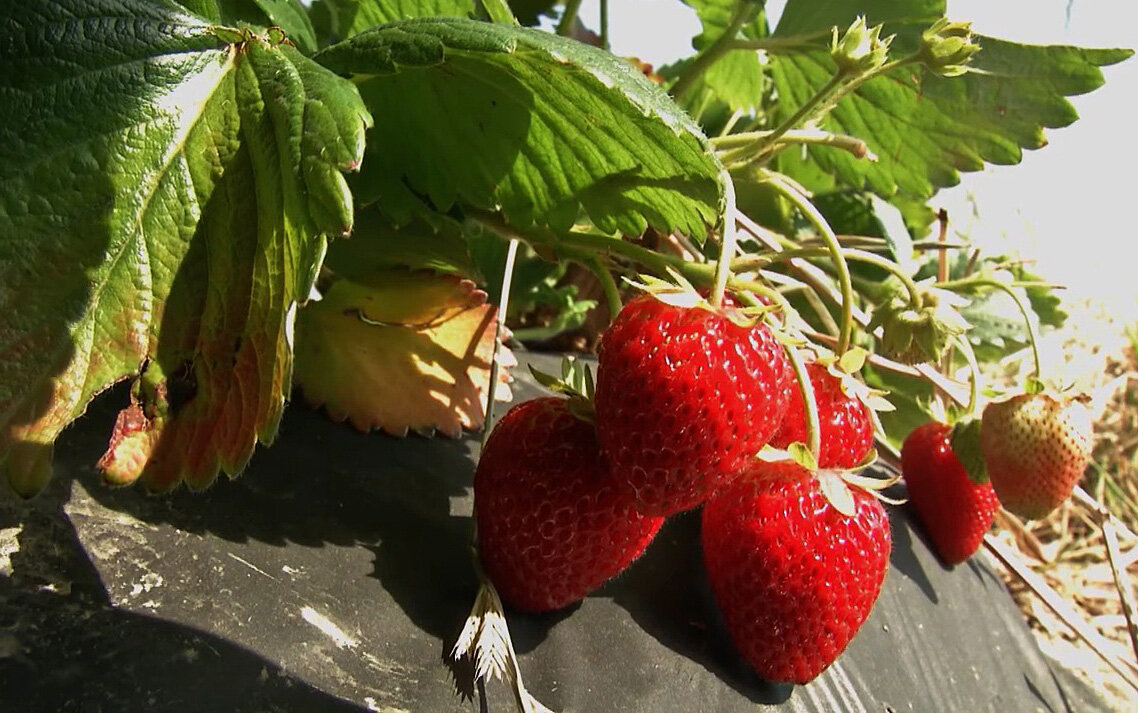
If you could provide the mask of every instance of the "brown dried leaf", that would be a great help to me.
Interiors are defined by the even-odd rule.
[[[455,438],[465,429],[478,429],[482,426],[494,344],[496,309],[486,303],[486,295],[467,279],[399,270],[383,270],[360,282],[339,279],[320,301],[309,304],[297,315],[295,379],[309,405],[323,406],[334,420],[346,420],[362,431],[378,429],[399,437],[411,430],[422,433],[440,432]],[[517,363],[511,352],[503,347],[499,361],[502,368],[494,394],[498,400],[510,400],[506,368]]]

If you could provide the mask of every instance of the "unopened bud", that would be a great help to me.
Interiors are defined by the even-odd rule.
[[[868,29],[864,17],[860,15],[839,38],[837,26],[833,28],[831,48],[831,56],[841,71],[851,73],[861,73],[875,69],[883,65],[887,59],[889,46],[892,40],[892,36],[882,39],[880,35],[882,28],[881,24]]]
[[[921,61],[931,71],[941,76],[948,77],[958,76],[966,72],[968,63],[981,47],[972,40],[971,24],[950,22],[945,18],[941,18],[922,34],[920,52]]]

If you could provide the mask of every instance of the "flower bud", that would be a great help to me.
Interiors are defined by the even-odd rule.
[[[970,23],[958,23],[950,22],[945,18],[941,18],[922,34],[919,53],[922,63],[931,71],[939,76],[950,77],[959,76],[967,71],[967,65],[975,53],[979,51],[980,46],[973,41]]]
[[[831,56],[842,72],[851,73],[863,73],[877,68],[884,64],[887,59],[889,46],[893,37],[880,38],[881,24],[868,29],[864,17],[860,15],[839,38],[837,26],[833,28],[831,48]]]

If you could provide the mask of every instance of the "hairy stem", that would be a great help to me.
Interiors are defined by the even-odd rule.
[[[910,302],[914,309],[919,309],[923,304],[923,299],[918,285],[896,263],[873,253],[853,248],[843,248],[839,251],[847,261],[855,261],[873,265],[887,271],[898,279],[905,288],[909,296]],[[828,248],[800,248],[781,251],[775,254],[760,256],[748,256],[735,260],[731,267],[735,270],[759,269],[778,262],[793,260],[797,257],[824,257],[832,254]]]
[[[849,269],[836,236],[824,217],[803,193],[778,174],[768,173],[767,180],[783,195],[791,201],[815,228],[825,244],[830,258],[837,272],[837,276],[842,299],[842,311],[839,323],[840,329],[838,346],[836,351],[839,358],[849,348],[852,332],[853,289]]]

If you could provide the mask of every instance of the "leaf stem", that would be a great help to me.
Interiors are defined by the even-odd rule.
[[[566,0],[565,9],[556,29],[556,34],[563,36],[568,36],[572,33],[573,25],[579,11],[582,0]]]
[[[1033,358],[1036,379],[1042,380],[1043,376],[1039,346],[1040,337],[1034,323],[1031,319],[1029,309],[1019,295],[1008,285],[997,279],[977,276],[943,282],[936,284],[939,288],[957,292],[962,292],[974,287],[987,287],[1003,291],[1013,300],[1022,316],[1027,330]]]
[[[821,213],[800,190],[779,174],[772,172],[767,172],[766,180],[797,207],[800,211],[815,228],[826,245],[827,251],[836,270],[842,301],[842,313],[839,321],[840,331],[836,354],[840,357],[850,346],[852,330],[853,289],[849,269],[835,234]]]
[[[739,31],[750,19],[757,3],[753,0],[739,0],[734,14],[727,28],[712,44],[705,47],[690,64],[686,66],[670,89],[670,94],[677,99],[682,98],[694,85],[697,79],[701,76],[721,57],[728,52]]]

